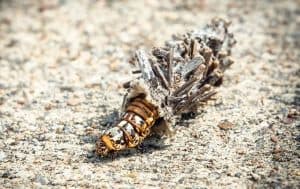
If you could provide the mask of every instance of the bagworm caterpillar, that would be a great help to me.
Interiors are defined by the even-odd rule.
[[[183,35],[174,35],[171,40],[166,42],[164,47],[155,47],[148,53],[143,50],[136,51],[134,61],[138,64],[141,75],[127,84],[127,94],[124,103],[123,114],[121,120],[113,127],[104,132],[99,138],[96,144],[96,153],[105,157],[108,153],[135,147],[142,143],[144,139],[152,133],[152,127],[156,124],[165,125],[169,126],[174,124],[174,120],[178,118],[185,113],[194,113],[216,94],[215,87],[219,86],[222,82],[224,70],[234,62],[230,56],[232,47],[236,42],[232,34],[228,30],[229,23],[222,19],[217,18],[212,20],[210,24],[206,25],[203,29],[190,32]]]

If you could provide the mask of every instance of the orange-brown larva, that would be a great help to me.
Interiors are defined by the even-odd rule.
[[[150,133],[151,128],[159,117],[157,107],[150,103],[142,97],[136,97],[129,102],[126,108],[126,111],[119,122],[116,126],[106,131],[99,139],[96,144],[96,153],[101,156],[106,156],[108,153],[123,150],[129,148],[133,148],[139,145]]]

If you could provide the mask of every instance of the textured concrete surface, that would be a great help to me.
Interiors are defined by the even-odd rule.
[[[300,82],[299,50],[300,44],[300,1],[181,1],[177,0],[159,1],[91,1],[16,1],[0,0],[0,188],[57,188],[68,187],[81,188],[208,188],[297,188],[300,184],[299,120]],[[209,105],[193,120],[177,123],[175,127],[176,135],[164,141],[154,138],[147,139],[143,152],[135,150],[120,155],[113,160],[97,158],[93,152],[95,140],[98,134],[111,123],[121,105],[123,94],[122,83],[134,78],[131,72],[135,68],[128,63],[131,54],[139,47],[150,48],[155,45],[160,45],[174,33],[181,33],[203,25],[216,16],[232,20],[231,28],[238,42],[232,53],[236,61],[226,73],[224,84],[220,87],[217,100]]]

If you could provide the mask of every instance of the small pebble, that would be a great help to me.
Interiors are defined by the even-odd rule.
[[[8,178],[10,175],[10,173],[8,172],[4,172],[1,177],[4,178]]]
[[[6,157],[6,154],[2,151],[0,151],[0,162],[4,161]]]
[[[37,175],[36,178],[36,182],[41,183],[39,184],[46,185],[48,183],[48,179],[46,178],[42,175]]]
[[[67,105],[71,106],[75,106],[79,104],[80,102],[81,101],[77,98],[72,98],[67,101]]]
[[[220,129],[227,130],[232,129],[234,126],[234,124],[226,120],[227,121],[223,121],[218,124],[218,126]]]
[[[238,148],[236,151],[236,153],[240,155],[244,155],[246,153],[245,149],[241,148]]]
[[[299,111],[296,109],[290,109],[287,116],[289,118],[297,118],[295,117],[300,116],[300,111]]]
[[[45,105],[44,108],[47,112],[48,111],[52,109],[53,105],[54,104],[49,103]]]
[[[278,153],[282,152],[282,150],[280,146],[278,145],[276,145],[273,151],[273,153],[277,154]]]
[[[278,138],[274,135],[271,136],[271,141],[275,143],[279,142],[278,141]]]
[[[177,182],[181,184],[184,182],[184,177],[180,177],[182,178],[179,178]]]
[[[255,181],[259,181],[260,180],[260,176],[254,173],[251,173],[251,178]]]

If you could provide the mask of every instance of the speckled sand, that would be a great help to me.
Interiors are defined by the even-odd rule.
[[[51,1],[22,1],[0,0],[0,188],[185,188],[257,188],[297,188],[300,184],[299,120],[300,82],[300,52],[300,3],[296,1],[209,1],[152,0],[146,1],[103,1],[73,1],[69,0]],[[98,158],[92,153],[97,135],[111,122],[112,113],[119,110],[124,92],[121,84],[133,78],[131,72],[135,68],[127,62],[133,52],[139,47],[150,48],[155,45],[160,45],[174,33],[181,33],[203,25],[216,16],[232,20],[231,28],[238,42],[232,53],[236,61],[226,73],[224,82],[215,102],[208,105],[196,119],[186,122],[180,122],[175,127],[176,135],[163,142],[153,137],[146,141],[144,152],[134,150],[119,156],[115,160]],[[220,129],[220,123],[226,120],[232,123],[231,127]]]

